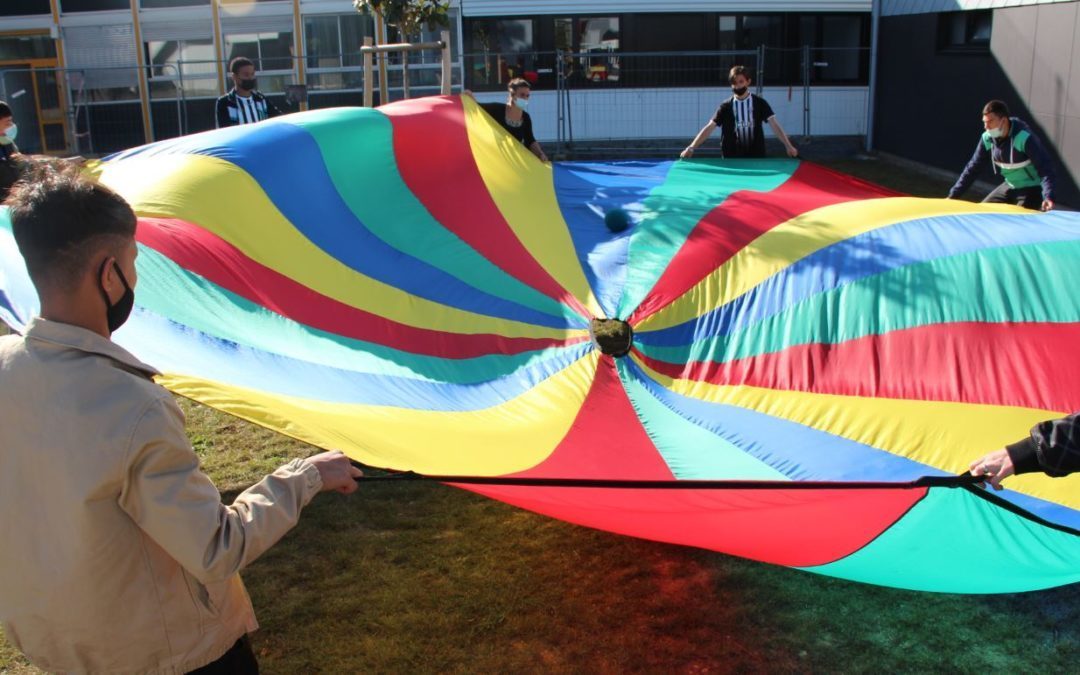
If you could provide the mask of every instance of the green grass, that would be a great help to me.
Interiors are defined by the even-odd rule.
[[[825,672],[940,671],[1075,672],[1080,658],[1080,585],[1038,593],[978,597],[916,593],[857,584],[693,549],[653,543],[590,530],[542,517],[460,490],[424,482],[370,482],[353,496],[320,495],[306,511],[299,526],[244,573],[262,626],[252,639],[265,673],[428,672]],[[287,459],[312,453],[315,449],[183,400],[192,442],[226,499]],[[850,160],[829,165],[912,194],[940,195],[942,182],[904,173],[881,162]],[[0,637],[0,672],[37,673]]]

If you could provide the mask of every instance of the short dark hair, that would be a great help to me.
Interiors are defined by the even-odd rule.
[[[10,106],[4,101],[0,101],[0,119],[2,119],[13,116],[13,112]]]
[[[22,179],[14,185],[5,203],[9,208],[13,234],[32,281],[40,293],[44,289],[65,291],[74,289],[97,254],[104,250],[118,254],[134,237],[137,219],[131,208],[124,199],[107,187],[81,174],[77,168],[59,160],[36,160],[25,167]]]
[[[752,73],[746,66],[740,65],[735,65],[730,69],[728,77],[729,83],[733,81],[737,75],[743,75],[747,80],[752,80]]]
[[[999,117],[1007,117],[1010,115],[1008,107],[1003,101],[997,100],[990,100],[984,107],[982,113],[983,115],[992,114]]]
[[[229,70],[232,74],[236,75],[242,67],[249,66],[254,67],[254,62],[249,58],[242,56],[237,56],[230,61],[229,66]]]
[[[508,90],[515,93],[522,88],[527,88],[531,90],[531,85],[526,79],[522,78],[513,78],[508,84]]]

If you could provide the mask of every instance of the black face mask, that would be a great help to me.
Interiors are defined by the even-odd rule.
[[[124,294],[115,304],[111,304],[108,294],[101,283],[100,278],[105,269],[107,262],[103,264],[99,272],[99,288],[105,301],[107,323],[110,334],[114,332],[126,322],[133,308],[134,300],[134,293],[117,263],[113,261],[113,266],[125,289]]]
[[[251,91],[255,91],[257,84],[257,78],[252,78],[250,79],[241,79],[239,83],[239,87],[244,90]]]
[[[748,91],[748,87],[744,86],[742,87],[732,87],[732,92],[737,96],[743,96]]]

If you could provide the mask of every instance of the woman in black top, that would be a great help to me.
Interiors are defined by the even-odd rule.
[[[506,103],[484,103],[478,104],[509,133],[518,140],[543,162],[547,162],[548,158],[533,134],[532,121],[530,115],[525,110],[528,104],[531,93],[531,88],[528,80],[517,78],[510,81],[508,85],[508,99]]]

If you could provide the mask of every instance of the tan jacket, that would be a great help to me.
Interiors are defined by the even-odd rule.
[[[169,393],[150,379],[157,372],[108,339],[73,325],[34,319],[24,335],[0,337],[0,620],[9,639],[39,667],[50,671],[183,673],[215,661],[242,635],[257,628],[251,604],[238,573],[295,525],[301,510],[323,487],[317,468],[303,460],[292,461],[238,496],[231,506],[224,506],[185,435],[183,414]]]

